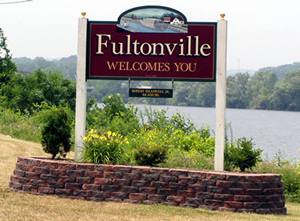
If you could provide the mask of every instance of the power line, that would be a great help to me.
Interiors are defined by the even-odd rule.
[[[3,0],[5,1],[0,1],[0,4],[12,4],[23,3],[28,2],[33,0],[19,0],[15,1]]]

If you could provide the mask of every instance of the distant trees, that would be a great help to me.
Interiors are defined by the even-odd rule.
[[[250,77],[248,73],[239,73],[233,76],[229,76],[227,79],[227,94],[228,96],[227,101],[227,105],[232,108],[245,108],[249,107],[249,102],[250,100],[248,86]]]
[[[258,72],[254,75],[253,75],[249,81],[249,89],[248,87],[249,93],[249,107],[250,107],[254,109],[271,109],[272,107],[270,100],[271,97],[274,89],[274,87],[278,79],[277,79],[276,75],[270,72]]]
[[[227,108],[269,109],[282,110],[300,111],[300,69],[299,71],[286,74],[280,79],[273,73],[269,71],[263,72],[258,72],[253,75],[246,73],[238,73],[227,78]],[[130,102],[166,105],[183,105],[190,106],[211,107],[215,107],[215,83],[207,82],[175,82],[174,96],[173,99],[141,98],[130,98]],[[128,84],[124,81],[102,81],[98,81],[88,82],[92,87],[92,91],[89,92],[89,96],[100,101],[106,95],[114,93],[119,93],[123,95],[126,101],[128,101]],[[153,87],[155,88],[170,88],[170,83],[160,82]],[[141,82],[136,85],[152,85],[148,82]]]
[[[300,111],[300,72],[293,72],[295,73],[290,73],[285,76],[283,80],[279,81],[276,83],[271,97],[270,96],[270,101],[272,105],[272,109],[281,110],[283,110]]]

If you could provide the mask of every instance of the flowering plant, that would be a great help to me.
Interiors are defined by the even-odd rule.
[[[115,132],[109,131],[102,133],[97,132],[95,129],[91,129],[84,138],[84,147],[85,145],[84,154],[84,160],[88,162],[99,163],[107,163],[114,164],[119,163],[122,161],[124,154],[124,145],[128,144],[128,140],[121,135]]]

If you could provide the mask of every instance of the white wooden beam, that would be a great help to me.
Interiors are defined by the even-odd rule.
[[[83,144],[83,137],[85,136],[86,128],[86,110],[87,100],[86,77],[86,54],[87,32],[87,18],[84,17],[86,13],[81,13],[82,17],[78,21],[78,33],[77,56],[77,60],[76,93],[76,101],[75,124],[75,161],[82,161],[82,154],[84,145]]]
[[[218,22],[217,27],[217,65],[216,88],[216,121],[215,148],[214,167],[215,171],[224,171],[224,160],[225,138],[225,126],[226,120],[225,116],[226,104],[226,73],[227,51],[227,22],[224,18],[226,14],[221,14],[221,18]]]

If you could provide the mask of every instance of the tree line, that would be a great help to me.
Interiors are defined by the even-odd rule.
[[[300,69],[299,71],[287,73],[280,79],[273,73],[268,71],[264,72],[257,72],[253,75],[246,73],[238,73],[232,76],[227,76],[227,108],[234,108],[260,109],[277,110],[300,111]],[[102,80],[89,82],[90,89],[89,96],[98,100],[99,101],[108,94],[117,93],[124,95],[127,102],[136,103],[167,105],[181,105],[190,106],[211,107],[215,107],[215,83],[205,82],[175,82],[174,95],[173,99],[157,98],[128,98],[128,82],[124,81],[106,81]],[[148,82],[137,82],[136,87],[148,85],[151,85],[155,88],[171,88],[171,84],[166,82],[158,82],[154,83]]]
[[[261,109],[300,111],[300,62],[276,67],[262,68],[253,74],[245,73],[239,73],[227,76],[227,108],[236,108]],[[11,85],[5,89],[6,97],[11,97],[13,101],[3,101],[3,93],[2,96],[2,102],[10,103],[10,105],[18,105],[15,100],[22,101],[18,98],[30,93],[33,97],[22,103],[36,102],[44,99],[53,100],[56,104],[60,98],[57,92],[53,92],[53,96],[48,94],[48,90],[66,86],[73,87],[68,89],[69,99],[73,96],[73,104],[75,94],[74,82],[76,74],[76,56],[69,57],[50,61],[40,57],[33,59],[25,58],[7,59],[10,61],[6,65],[2,64],[0,66],[1,77],[0,81],[7,80],[7,74],[4,74],[3,67],[11,67],[9,72],[16,72],[16,68],[21,73],[27,76],[27,78],[18,73],[17,75],[20,79],[13,83],[14,90]],[[158,98],[128,98],[128,81],[108,80],[101,80],[99,81],[88,81],[88,97],[98,100],[96,102],[102,102],[103,97],[110,94],[119,93],[123,96],[126,102],[137,103],[167,105],[179,105],[209,107],[214,107],[215,103],[215,83],[205,82],[175,82],[174,95],[172,99]],[[136,87],[143,86],[151,86],[154,88],[172,88],[171,82],[160,82],[134,81],[130,83]],[[29,88],[33,88],[32,84],[37,84],[43,92],[33,91]],[[13,93],[22,94],[15,98]],[[34,72],[34,76],[29,77],[28,74]],[[52,72],[51,77],[44,73]],[[67,79],[63,78],[58,72],[62,73]],[[46,83],[50,84],[47,89]],[[18,89],[16,85],[21,85]],[[63,92],[67,96],[66,90]]]

